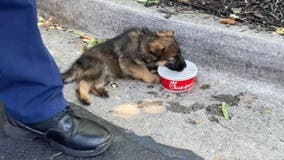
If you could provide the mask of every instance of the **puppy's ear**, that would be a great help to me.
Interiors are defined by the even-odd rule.
[[[153,41],[155,42],[151,42],[149,46],[150,51],[153,53],[159,53],[161,51],[165,49],[165,47],[158,41]]]
[[[161,32],[157,32],[157,35],[160,37],[173,37],[174,35],[174,31],[159,31]]]

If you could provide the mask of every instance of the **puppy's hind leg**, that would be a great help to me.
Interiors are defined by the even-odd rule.
[[[92,82],[85,80],[80,80],[78,83],[78,88],[76,89],[77,95],[81,103],[85,104],[86,105],[90,105],[91,103],[91,98],[89,94],[92,84]]]

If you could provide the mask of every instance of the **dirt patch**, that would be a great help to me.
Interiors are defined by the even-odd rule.
[[[205,108],[205,106],[201,104],[197,103],[191,104],[193,105],[187,106],[183,105],[178,102],[167,102],[166,108],[167,110],[172,112],[179,113],[189,114],[190,112],[194,112]]]
[[[223,112],[222,114],[221,105],[223,104],[213,104],[208,106],[207,105],[206,109],[205,109],[208,115],[218,116],[223,117]]]
[[[198,123],[196,121],[190,118],[189,118],[185,120],[185,122],[193,125],[196,125]]]
[[[156,86],[152,85],[148,85],[147,88],[150,89],[154,88]]]
[[[167,102],[166,109],[169,111],[177,113],[190,114],[191,110],[192,112],[191,108],[187,107],[184,105],[182,105],[178,102]]]
[[[272,114],[273,110],[271,107],[263,107],[260,111],[260,113],[265,114]]]
[[[208,119],[210,122],[219,123],[219,119],[217,117],[213,116],[209,116]]]
[[[242,93],[236,94],[238,95],[224,94],[210,96],[215,100],[220,102],[224,102],[226,103],[230,106],[238,106],[239,103],[241,99],[240,97],[244,95],[244,93],[240,92]]]
[[[152,95],[156,97],[158,96],[158,93],[153,91],[148,91],[145,93]]]
[[[138,114],[139,114],[140,111],[136,104],[132,104],[127,103],[123,104],[116,106],[113,110],[115,114],[119,117],[124,118],[130,118],[136,116]]]
[[[202,104],[196,103],[193,104],[189,106],[190,111],[197,111],[205,108],[206,107]]]
[[[204,122],[204,120],[200,118],[198,119],[193,119],[189,118],[185,120],[185,122],[191,124],[192,125],[196,125],[200,124]]]
[[[203,84],[200,88],[200,89],[205,90],[210,89],[212,87],[208,84]]]
[[[163,101],[159,101],[145,100],[141,100],[143,101],[138,101],[137,104],[138,108],[143,108],[146,113],[155,114],[163,112],[165,110],[163,105]]]
[[[146,6],[157,5],[162,12],[166,13],[166,18],[168,18],[172,15],[174,15],[180,12],[188,13],[193,12],[201,12],[222,17],[230,17],[240,22],[252,25],[253,28],[262,29],[258,27],[266,28],[266,30],[272,30],[274,31],[276,27],[284,27],[284,0],[264,0],[266,1],[260,0],[158,0],[157,4],[146,5]]]

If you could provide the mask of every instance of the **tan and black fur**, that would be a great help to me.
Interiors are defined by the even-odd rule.
[[[97,96],[103,97],[108,97],[108,94],[104,87],[110,81],[117,78],[134,77],[132,78],[140,79],[147,83],[155,83],[159,82],[159,78],[157,75],[150,72],[151,69],[156,69],[158,65],[163,65],[173,70],[180,71],[186,67],[186,63],[180,53],[180,49],[178,44],[174,38],[174,32],[170,31],[153,32],[146,28],[141,29],[137,28],[133,28],[128,30],[112,39],[106,41],[97,45],[83,53],[73,64],[69,70],[62,74],[64,82],[67,83],[76,80],[78,86],[76,91],[79,99],[81,102],[87,105],[91,103],[90,92]]]

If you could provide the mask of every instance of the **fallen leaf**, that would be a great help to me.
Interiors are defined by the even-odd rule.
[[[189,4],[190,2],[190,0],[178,0],[178,2],[186,4]]]
[[[158,2],[158,0],[137,0],[137,2],[145,4],[148,3],[153,3],[157,4]]]
[[[224,158],[220,157],[215,157],[211,160],[226,160]]]
[[[277,27],[275,30],[276,33],[280,35],[284,35],[284,28],[280,27]]]
[[[42,26],[45,27],[52,27],[53,26],[52,19],[53,21],[53,17],[50,17],[46,20],[45,20]]]
[[[149,1],[150,0],[137,0],[137,2],[141,3],[145,3]]]
[[[83,50],[87,50],[91,48],[96,44],[98,43],[98,42],[97,38],[94,37],[84,32],[77,30],[68,30],[79,37],[85,44],[86,42],[86,44],[83,49]]]
[[[228,16],[232,19],[240,19],[240,17],[235,14],[231,14]]]
[[[53,17],[49,17],[46,21],[43,17],[39,17],[38,20],[38,26],[45,27],[51,29],[63,30],[62,29],[62,27],[58,24],[53,22]]]
[[[54,27],[58,30],[62,30],[62,27],[60,26],[56,26]]]
[[[236,23],[236,21],[234,19],[230,18],[223,18],[225,19],[221,19],[220,22],[222,24],[235,25]]]
[[[221,108],[223,115],[225,119],[226,120],[230,120],[230,116],[228,111],[228,107],[226,103],[224,102],[223,101]]]
[[[195,124],[200,124],[204,122],[204,120],[202,119],[198,119],[194,121],[197,123]]]
[[[92,38],[93,40],[93,37],[89,35],[85,34],[86,35],[80,35],[79,37],[83,42],[88,43]]]
[[[39,16],[38,19],[38,26],[42,26],[44,23],[45,19],[43,17]]]
[[[234,14],[238,14],[242,12],[240,11],[243,9],[239,8],[231,8],[231,10],[232,10]]]
[[[272,108],[263,108],[260,112],[264,114],[271,114],[272,112]]]
[[[69,31],[80,37],[81,36],[87,35],[85,34],[87,33],[77,30],[71,30]]]
[[[88,49],[93,47],[97,42],[97,39],[94,37],[88,41],[87,42],[86,48]]]
[[[38,18],[38,22],[44,22],[45,20],[43,17],[39,16]]]
[[[38,22],[38,26],[42,26],[44,23],[45,22]]]

